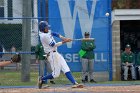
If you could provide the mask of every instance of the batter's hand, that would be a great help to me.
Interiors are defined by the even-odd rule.
[[[65,38],[62,42],[63,43],[71,42],[73,40],[69,38]]]
[[[69,41],[67,42],[71,42],[73,40],[69,38],[65,38]]]
[[[58,36],[63,40],[67,39],[65,38],[67,37],[64,37],[61,35]]]

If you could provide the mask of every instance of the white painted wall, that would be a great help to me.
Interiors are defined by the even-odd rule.
[[[116,9],[112,11],[112,23],[116,20],[140,20],[140,9]]]
[[[13,0],[13,8],[12,6],[13,12],[13,17],[16,18],[21,18],[22,16],[22,0]],[[9,23],[14,24],[21,24],[22,22],[22,20],[20,19],[15,19],[11,20],[5,19],[0,19],[0,23],[9,24]],[[7,0],[4,0],[4,15],[6,19],[8,16],[8,7]]]
[[[8,7],[7,0],[4,0],[4,14],[5,18],[4,19],[0,19],[0,24],[3,24],[1,23],[6,24],[22,24],[22,19],[18,19],[21,18],[22,18],[22,12],[23,4],[23,0],[13,0],[13,4],[12,2],[13,6],[12,8],[13,10],[13,18],[17,18],[16,19],[10,20],[6,19],[8,16]],[[37,19],[33,19],[32,21],[31,30],[32,28],[31,33],[31,45],[34,46],[38,44],[38,20]],[[34,17],[37,17],[38,16],[37,7],[37,0],[34,0],[33,9],[34,7],[33,11],[34,9],[33,13],[34,11]]]
[[[33,19],[32,22],[32,26],[31,39],[31,44],[32,46],[36,46],[38,43],[38,38],[39,40],[38,33],[38,19]],[[33,6],[34,10],[33,8],[34,17],[37,18],[38,17],[38,13],[37,8],[38,10],[37,4],[37,0],[34,0],[33,4],[34,2]]]

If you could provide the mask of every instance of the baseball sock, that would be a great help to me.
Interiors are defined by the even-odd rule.
[[[53,79],[53,78],[52,74],[48,74],[50,75],[46,75],[42,77],[43,82],[44,81],[48,79]]]
[[[66,72],[65,74],[67,78],[71,81],[71,83],[75,84],[76,82],[73,77],[71,73],[72,72]]]

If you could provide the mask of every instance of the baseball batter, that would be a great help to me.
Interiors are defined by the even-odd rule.
[[[49,26],[47,22],[45,21],[41,21],[39,24],[40,33],[39,34],[41,42],[44,48],[44,50],[46,54],[46,56],[51,65],[51,67],[53,71],[50,75],[40,77],[38,83],[39,90],[41,88],[42,88],[43,81],[45,81],[47,79],[51,79],[55,78],[59,76],[61,71],[63,71],[66,76],[71,82],[72,83],[74,84],[73,88],[84,86],[82,85],[77,83],[73,77],[67,64],[63,57],[57,52],[57,47],[60,46],[65,43],[72,41],[71,39],[67,38],[64,37],[59,34],[55,33],[52,33],[50,29],[49,31]],[[56,43],[53,37],[54,36],[62,39],[62,42],[58,42]]]

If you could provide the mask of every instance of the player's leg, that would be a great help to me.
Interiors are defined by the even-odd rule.
[[[140,78],[140,66],[138,66],[138,70],[139,80]]]
[[[81,58],[82,68],[82,81],[83,83],[88,82],[88,72],[87,74],[88,66],[88,60],[83,58]]]
[[[51,74],[43,76],[39,78],[39,82],[38,85],[39,89],[42,88],[43,81],[47,80],[48,79],[53,79],[59,76],[60,74],[60,63],[56,57],[57,56],[56,53],[50,53],[50,57],[49,55],[48,60],[49,61],[53,72]]]
[[[41,89],[42,87],[43,81],[44,83],[47,79],[51,79],[55,78],[51,75],[53,74],[48,74],[50,75],[41,76],[38,81],[38,88]]]
[[[67,64],[64,58],[58,53],[57,55],[58,55],[61,67],[61,69],[65,74],[67,78],[68,78],[70,82],[74,84],[77,83],[73,77]]]
[[[78,84],[72,75],[68,66],[65,60],[62,56],[61,54],[57,53],[57,58],[59,58],[58,63],[60,60],[60,65],[62,66],[60,66],[62,71],[64,72],[69,81],[73,84],[72,88],[83,88],[85,86],[82,84]]]
[[[40,68],[39,72],[39,76],[43,76],[44,74],[45,64],[45,60],[39,60]]]
[[[73,84],[72,88],[83,88],[85,86],[82,84],[78,84],[71,73],[69,68],[66,62],[63,57],[59,54],[59,56],[61,63],[61,69],[65,74],[69,81]]]
[[[132,66],[130,68],[132,76],[132,79],[135,80],[136,80],[135,68],[136,67]]]
[[[127,80],[128,78],[128,66],[124,66],[124,80]]]
[[[51,67],[50,62],[49,63],[46,59],[46,65],[47,73],[50,74],[53,72]],[[52,84],[56,84],[55,83],[53,79],[50,79],[50,83]]]
[[[38,60],[39,64],[39,79],[44,75],[46,74],[44,74],[45,72],[45,60]],[[39,80],[38,83],[38,84],[41,83],[42,83],[42,84],[46,82],[48,80],[42,81]]]
[[[89,72],[90,82],[92,82],[96,83],[96,82],[93,77],[93,68],[94,66],[93,59],[89,59],[88,61],[90,62],[88,62]]]
[[[51,54],[48,58],[48,62],[49,61],[52,69],[52,73],[48,75],[42,77],[42,80],[51,79],[58,77],[60,74],[60,63],[57,59],[55,54],[52,55]]]

